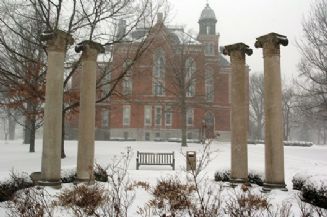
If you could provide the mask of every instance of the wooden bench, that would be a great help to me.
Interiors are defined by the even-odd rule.
[[[141,152],[137,151],[136,165],[136,169],[139,170],[139,166],[142,165],[168,165],[172,166],[172,169],[175,170],[175,161],[174,152],[168,153],[159,153]]]

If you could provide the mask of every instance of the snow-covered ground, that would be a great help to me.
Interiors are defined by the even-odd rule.
[[[134,153],[134,155],[128,169],[130,178],[134,180],[146,181],[154,185],[158,179],[170,175],[186,176],[184,171],[186,165],[185,158],[182,153],[186,154],[186,151],[195,151],[200,154],[203,146],[200,144],[189,144],[188,147],[181,148],[180,144],[167,142],[121,141],[97,141],[95,149],[95,158],[96,162],[102,165],[107,165],[111,159],[123,152],[126,152],[128,146]],[[284,192],[276,190],[269,193],[269,198],[276,203],[278,203],[289,198],[293,198],[297,191],[292,190],[292,179],[295,174],[302,171],[306,173],[319,174],[327,177],[327,146],[314,146],[310,147],[285,147],[285,179],[289,192]],[[38,140],[36,144],[36,153],[28,153],[28,146],[22,144],[22,141],[17,140],[8,142],[0,141],[0,148],[1,152],[0,163],[0,181],[8,178],[11,170],[30,173],[36,171],[40,171],[41,163],[42,141]],[[176,170],[172,171],[170,166],[141,166],[140,170],[136,170],[136,151],[159,152],[169,152],[174,151],[176,160]],[[209,179],[213,180],[215,172],[219,169],[230,169],[230,144],[227,143],[213,142],[210,148],[212,153],[210,157],[212,159],[205,171]],[[249,170],[253,170],[264,173],[264,145],[248,145]],[[62,162],[62,169],[72,169],[76,167],[77,156],[77,141],[66,141],[65,149],[67,156]],[[143,203],[146,201],[136,198],[135,203]],[[4,216],[5,210],[0,208],[0,216]]]

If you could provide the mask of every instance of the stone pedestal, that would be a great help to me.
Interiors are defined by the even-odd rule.
[[[280,61],[280,44],[287,47],[288,41],[287,36],[280,35],[275,33],[271,33],[260,37],[256,39],[255,46],[257,48],[263,48],[264,68],[264,105],[265,127],[265,182],[264,186],[269,189],[274,188],[278,188],[285,189],[284,170],[284,157],[283,134],[283,125],[282,102],[281,82]]]
[[[96,92],[96,79],[97,65],[96,61],[99,52],[104,52],[104,49],[101,44],[90,41],[84,41],[76,46],[75,50],[78,52],[82,51],[82,68],[80,80],[80,102],[79,125],[78,149],[77,162],[77,182],[84,182],[93,183],[94,181],[93,171],[94,163],[94,148],[95,126],[95,114]]]
[[[247,101],[248,99],[247,94],[248,74],[245,59],[245,54],[250,55],[252,54],[252,50],[246,45],[242,43],[239,43],[231,45],[225,46],[224,54],[230,56],[232,70],[231,93],[232,114],[231,127],[231,182],[242,183],[248,182],[248,162],[247,143],[248,121],[248,105]]]
[[[46,89],[45,100],[44,115],[43,138],[43,144],[41,168],[41,179],[39,182],[40,185],[61,187],[60,175],[61,167],[61,149],[62,127],[62,114],[63,92],[64,66],[64,62],[66,46],[73,43],[73,40],[71,36],[63,31],[58,30],[55,32],[49,33],[45,33],[41,36],[43,41],[47,41],[48,61],[48,69],[46,77]]]

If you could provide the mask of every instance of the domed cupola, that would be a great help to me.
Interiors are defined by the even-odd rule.
[[[215,35],[216,33],[216,26],[217,20],[215,14],[215,13],[212,8],[211,9],[208,3],[205,8],[202,10],[201,15],[198,22],[199,24],[199,29],[200,27],[199,33],[203,35]]]

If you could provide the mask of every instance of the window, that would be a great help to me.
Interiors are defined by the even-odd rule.
[[[204,49],[204,51],[205,55],[210,56],[214,55],[215,51],[214,50],[214,45],[210,43],[206,43]]]
[[[102,79],[102,84],[101,88],[103,96],[104,96],[109,93],[111,86],[110,87],[111,76],[111,72],[109,68],[107,69],[104,67],[100,67],[100,73],[104,73],[101,75]]]
[[[166,106],[165,111],[165,125],[168,126],[172,126],[172,111],[170,106]]]
[[[123,135],[124,136],[124,140],[128,140],[129,136],[129,133],[128,132],[124,132]]]
[[[147,126],[151,126],[152,124],[152,106],[144,106],[144,125]]]
[[[130,105],[124,105],[123,108],[123,126],[129,126],[130,124],[131,109]]]
[[[192,139],[192,132],[188,132],[187,135],[187,139]]]
[[[102,112],[102,128],[108,128],[109,126],[109,110],[103,109]]]
[[[156,96],[164,96],[165,94],[164,88],[165,86],[165,62],[164,53],[161,49],[157,51],[154,57],[153,77],[153,94]]]
[[[195,94],[195,77],[196,67],[195,62],[192,58],[188,58],[185,63],[185,78],[186,96],[189,97],[193,97]]]
[[[156,106],[155,109],[155,125],[157,126],[161,126],[162,114],[162,107],[160,106]]]
[[[122,80],[123,94],[124,95],[131,95],[132,91],[132,75],[131,68],[132,62],[128,60],[126,62],[125,60],[123,67],[125,74]]]
[[[214,100],[214,79],[213,72],[211,68],[207,68],[205,71],[205,93],[206,101],[211,102],[215,101]]]
[[[186,117],[187,125],[188,126],[193,126],[194,118],[194,110],[192,109],[187,109]]]
[[[145,140],[148,141],[150,140],[150,134],[151,133],[147,132],[145,134]]]

